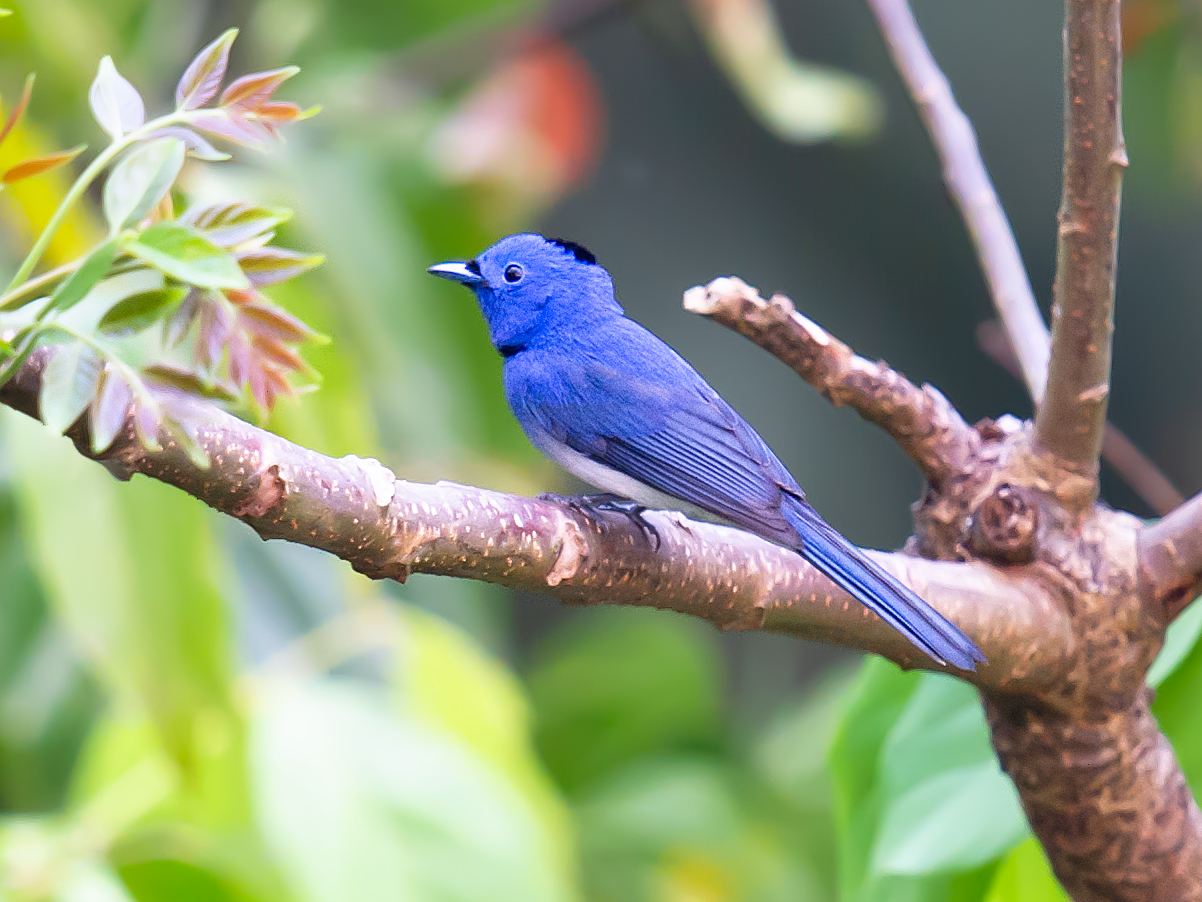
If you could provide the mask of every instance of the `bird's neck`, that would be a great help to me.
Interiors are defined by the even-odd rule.
[[[542,324],[540,328],[517,343],[498,346],[497,351],[502,357],[509,359],[526,350],[531,350],[570,354],[589,350],[610,341],[615,327],[625,318],[621,311],[610,311],[606,310],[590,316],[586,319],[561,317],[555,317]]]

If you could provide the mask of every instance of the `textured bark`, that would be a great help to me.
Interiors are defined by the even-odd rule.
[[[943,163],[945,179],[968,227],[1007,334],[1038,409],[1035,427],[1002,420],[975,426],[983,439],[972,475],[928,490],[915,509],[916,531],[910,549],[932,559],[1027,560],[1049,593],[1060,592],[1073,637],[1062,680],[1050,692],[983,692],[996,748],[1059,879],[1077,902],[1202,899],[1202,817],[1171,749],[1149,713],[1145,672],[1163,641],[1163,627],[1202,587],[1202,501],[1195,499],[1148,528],[1097,503],[1097,460],[1105,439],[1121,176],[1127,161],[1120,123],[1121,48],[1119,0],[1066,0],[1064,182],[1054,294],[1054,324],[1046,391],[1040,361],[1049,362],[1047,334],[969,124],[926,45],[905,0],[867,0]],[[1112,431],[1109,448],[1162,512],[1180,500],[1172,486]]]
[[[1058,216],[1057,266],[1053,289],[1053,339],[1047,391],[1035,421],[1040,442],[1066,466],[1085,472],[1096,467],[1101,448],[1109,390],[1118,228],[1122,177],[1127,161],[1121,125],[1121,37],[1119,0],[1066,0],[1064,43],[1065,77],[1065,146],[1062,202]]]
[[[939,486],[949,480],[965,476],[973,466],[979,438],[941,393],[927,384],[919,388],[886,364],[859,357],[846,345],[794,310],[791,300],[780,294],[765,302],[754,288],[735,278],[720,278],[703,287],[691,288],[684,296],[684,308],[711,318],[741,333],[790,366],[835,406],[847,405],[891,435],[933,485]]]
[[[792,552],[734,528],[690,521],[675,512],[647,512],[646,517],[660,535],[658,546],[623,514],[606,514],[594,522],[570,506],[449,483],[426,485],[399,480],[378,461],[353,457],[334,459],[301,447],[182,394],[164,391],[158,399],[170,416],[188,429],[211,463],[200,467],[164,427],[158,438],[162,451],[147,451],[135,437],[132,408],[118,441],[101,455],[92,455],[82,420],[69,433],[81,453],[97,458],[119,479],[143,474],[184,490],[215,509],[248,523],[263,539],[281,539],[328,551],[371,578],[404,580],[413,572],[477,579],[552,594],[569,604],[621,604],[659,607],[697,616],[723,629],[764,629],[879,652],[905,667],[939,668],[888,626]],[[1068,622],[1055,603],[1025,572],[999,573],[984,565],[927,561],[881,553],[878,559],[971,635],[991,661],[973,678],[981,685],[1029,689],[1054,683],[1069,642]],[[53,349],[42,349],[0,391],[0,402],[35,417],[42,370]]]
[[[1077,902],[1182,902],[1200,898],[1198,864],[1202,859],[1202,817],[1167,740],[1159,730],[1148,706],[1148,693],[1140,691],[1128,704],[1070,713],[994,697],[986,702],[995,747],[1003,766],[1017,785],[1029,820],[1066,890]]]
[[[1185,499],[1164,473],[1117,427],[1109,421],[1105,424],[1101,452],[1102,458],[1148,505],[1157,515],[1164,516],[1184,503]],[[983,351],[1013,376],[1021,378],[1017,361],[1007,333],[996,321],[984,321],[977,327],[977,340]]]
[[[1202,494],[1196,496],[1160,520],[1144,529],[1140,537],[1140,555],[1144,597],[1151,613],[1171,622],[1202,589]]]

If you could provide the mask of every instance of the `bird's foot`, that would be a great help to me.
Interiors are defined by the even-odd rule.
[[[604,531],[604,525],[597,515],[598,513],[609,512],[622,514],[638,527],[648,542],[657,552],[661,547],[661,539],[657,529],[643,517],[646,507],[632,500],[610,493],[574,496],[569,496],[552,493],[541,493],[537,499],[563,504],[578,512],[591,524]]]

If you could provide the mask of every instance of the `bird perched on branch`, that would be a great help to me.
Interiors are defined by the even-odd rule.
[[[625,316],[615,297],[610,275],[582,245],[531,233],[506,237],[471,261],[436,264],[428,272],[472,288],[488,326],[491,343],[504,359],[504,392],[514,415],[536,448],[578,477],[610,494],[577,500],[583,508],[617,509],[637,519],[658,543],[658,534],[639,517],[647,507],[675,509],[682,500],[762,537],[792,549],[939,663],[973,671],[984,658],[976,646],[956,627],[824,521],[810,505],[796,481],[759,436],[680,355],[649,331]]]

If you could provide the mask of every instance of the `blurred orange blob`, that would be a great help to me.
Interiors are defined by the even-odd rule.
[[[1180,18],[1180,3],[1169,3],[1164,0],[1129,0],[1121,6],[1123,49],[1129,53],[1139,52],[1145,39],[1171,25]]]
[[[562,40],[548,39],[502,63],[466,95],[458,107],[436,130],[430,147],[433,167],[449,182],[480,185],[502,191],[504,201],[523,210],[549,204],[591,174],[599,158],[603,137],[603,105],[595,80],[583,59]]]

